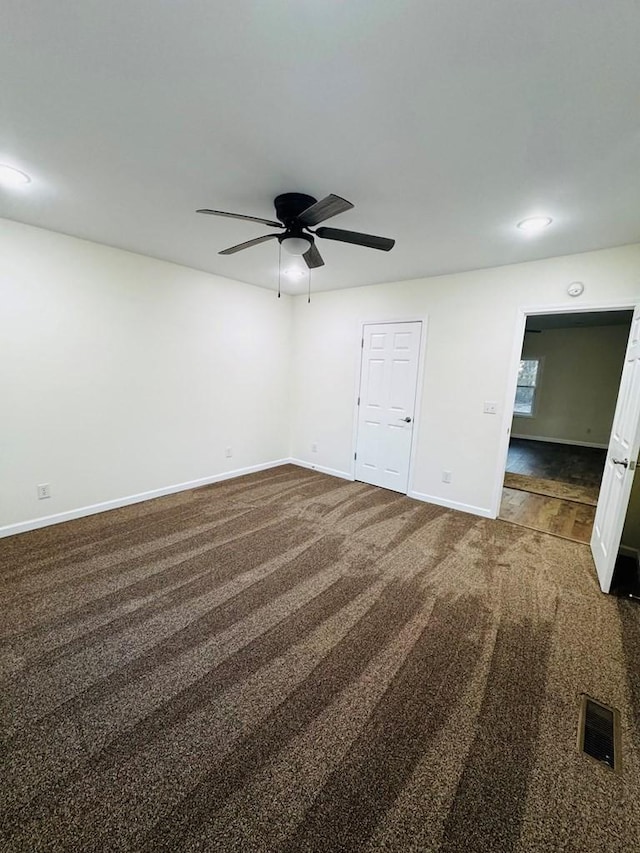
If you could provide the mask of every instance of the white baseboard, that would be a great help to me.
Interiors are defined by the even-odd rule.
[[[471,505],[443,498],[414,491],[410,491],[407,496],[414,499],[463,512],[487,518],[496,518],[490,509]]]
[[[137,494],[111,500],[62,512],[48,516],[42,517],[0,527],[0,538],[6,537],[102,512],[195,488],[253,473],[290,463],[292,460],[285,458],[218,474]]]
[[[559,444],[604,449],[608,449],[608,444],[597,443],[591,442],[587,442],[576,440],[561,439],[541,436],[527,435],[512,433],[511,438],[545,442],[550,443],[555,443]]]
[[[288,463],[304,468],[317,471],[328,475],[352,481],[354,480],[354,476],[350,473],[310,463],[300,459],[294,458],[290,458],[284,461]]]
[[[409,491],[407,497],[417,500],[441,506],[463,512],[487,518],[496,518],[490,509],[474,506],[438,497],[425,494],[415,491]],[[316,470],[316,471],[347,480],[354,481],[354,476],[350,473],[312,464],[299,459],[292,458],[286,461],[292,464],[308,469]]]

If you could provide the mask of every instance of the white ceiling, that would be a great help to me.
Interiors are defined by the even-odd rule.
[[[195,208],[210,207],[273,218],[272,197],[285,191],[343,195],[357,207],[326,224],[397,238],[397,246],[389,253],[318,240],[327,267],[313,272],[313,290],[362,285],[511,263],[640,241],[640,3],[636,0],[481,0],[233,0],[107,0],[5,0],[0,38],[0,161],[24,168],[34,181],[22,192],[0,191],[0,215],[264,286],[276,286],[278,244],[272,241],[233,256],[219,257],[218,250],[265,233],[260,225],[194,214]],[[516,221],[535,213],[548,213],[555,221],[544,234],[532,239],[515,230]],[[291,293],[307,284],[286,285]]]

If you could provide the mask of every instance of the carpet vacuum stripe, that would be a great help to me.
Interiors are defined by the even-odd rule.
[[[588,549],[557,537],[411,500],[402,495],[288,465],[0,540],[0,585],[3,607],[0,689],[4,782],[0,811],[0,847],[9,853],[101,851],[220,851],[224,853],[412,853],[525,853],[560,849],[577,853],[632,853],[640,836],[640,812],[627,804],[640,802],[640,608],[600,593]],[[620,709],[624,760],[620,775],[600,767],[577,751],[575,733],[581,691]]]

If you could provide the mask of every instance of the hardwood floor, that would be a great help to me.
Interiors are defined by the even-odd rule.
[[[588,544],[591,536],[595,514],[595,507],[579,503],[513,489],[504,488],[499,517],[503,520],[531,529],[552,534],[570,540]]]
[[[585,487],[599,487],[606,457],[606,449],[590,448],[521,439],[511,439],[509,448],[506,471],[540,480],[552,480]],[[526,491],[526,479],[520,489],[504,488],[499,517],[503,520],[528,528],[548,533],[578,542],[589,543],[591,536],[595,514],[595,506]]]
[[[606,449],[583,447],[512,438],[510,442],[506,469],[508,472],[588,486],[600,486],[606,457]]]

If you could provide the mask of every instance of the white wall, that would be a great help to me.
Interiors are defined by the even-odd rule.
[[[509,362],[520,355],[516,327],[519,306],[569,307],[577,303],[565,295],[568,282],[582,279],[587,289],[577,304],[595,308],[611,302],[630,305],[640,300],[640,245],[463,274],[315,294],[309,306],[305,297],[276,299],[274,292],[5,220],[0,222],[0,527],[280,460],[289,457],[348,476],[352,473],[354,412],[361,322],[428,317],[422,408],[417,414],[413,491],[425,498],[489,514],[500,487],[495,471],[508,424]],[[52,499],[37,501],[36,484],[51,483]],[[498,401],[498,416],[482,414],[483,400]],[[443,468],[454,472],[451,485],[440,482]],[[224,458],[224,447],[233,446],[233,459]]]
[[[542,368],[532,417],[514,416],[512,431],[514,435],[598,444],[608,447],[630,326],[624,325],[544,330],[539,334],[526,334],[522,354],[523,358],[542,358]]]
[[[291,333],[291,297],[278,300],[273,292],[168,263],[0,219],[0,527],[281,459],[289,456],[289,376]],[[52,498],[37,501],[36,484],[51,483]],[[226,446],[233,447],[233,459],[224,458]]]
[[[310,306],[302,296],[294,299],[293,418],[292,456],[306,463],[350,474],[353,464],[354,404],[360,355],[360,322],[408,319],[429,316],[421,412],[417,413],[413,490],[428,499],[490,515],[500,492],[497,465],[510,423],[509,365],[519,357],[522,340],[516,333],[519,307],[595,307],[611,303],[640,303],[640,244],[608,250],[434,278],[314,294]],[[576,300],[566,296],[567,285],[576,279],[585,283],[585,294]],[[483,415],[484,400],[498,401],[498,415]],[[443,469],[453,471],[452,484],[441,483]],[[318,453],[311,453],[312,442],[318,443]],[[400,242],[394,251],[402,251]]]

